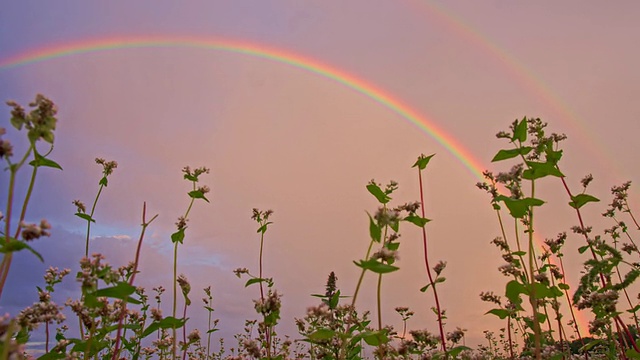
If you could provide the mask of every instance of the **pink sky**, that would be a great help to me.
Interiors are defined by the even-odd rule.
[[[120,163],[98,206],[94,236],[106,238],[124,234],[137,239],[142,201],[147,201],[149,212],[161,214],[149,230],[141,282],[150,287],[169,282],[173,222],[186,209],[188,184],[181,179],[180,169],[186,165],[211,167],[211,174],[202,178],[212,189],[211,204],[197,203],[180,256],[180,270],[192,279],[194,293],[211,284],[227,339],[240,330],[246,317],[255,318],[251,301],[258,289],[245,289],[231,271],[239,266],[256,270],[259,240],[250,217],[252,208],[274,209],[274,223],[266,235],[265,273],[275,278],[277,289],[284,294],[283,328],[293,334],[293,317],[300,317],[316,300],[308,294],[322,292],[327,273],[336,270],[343,293],[352,293],[359,273],[351,261],[362,258],[368,245],[367,212],[375,212],[376,204],[364,187],[371,178],[383,183],[396,179],[401,187],[394,198],[398,203],[418,200],[417,173],[410,167],[420,153],[438,153],[425,173],[426,203],[431,261],[447,260],[446,281],[439,289],[448,316],[447,329],[467,328],[470,344],[482,342],[482,329],[496,330],[501,325],[482,313],[491,308],[477,298],[481,290],[503,293],[506,280],[496,269],[503,261],[490,242],[500,231],[486,196],[473,185],[479,180],[434,138],[398,114],[353,89],[303,69],[249,55],[207,49],[166,47],[119,49],[66,56],[0,70],[0,97],[26,104],[38,91],[52,98],[60,108],[54,157],[66,171],[43,171],[30,217],[50,219],[55,236],[40,243],[59,241],[72,247],[84,225],[73,215],[72,199],[92,200],[101,171],[92,160],[99,156]],[[516,118],[535,116],[549,122],[551,130],[568,134],[562,168],[576,191],[583,176],[591,172],[596,179],[589,192],[604,200],[586,210],[589,221],[599,230],[612,225],[599,219],[609,200],[609,187],[640,178],[637,163],[640,111],[638,106],[640,49],[639,3],[627,0],[613,5],[594,1],[534,2],[304,1],[275,0],[250,3],[211,1],[177,5],[169,1],[111,2],[107,5],[67,2],[6,4],[0,18],[0,63],[26,52],[69,43],[140,36],[227,39],[278,49],[309,58],[361,78],[400,100],[458,142],[491,170],[490,158],[505,144],[493,136]],[[392,308],[407,305],[417,313],[408,326],[436,330],[431,297],[417,291],[426,283],[419,230],[405,225],[400,252],[400,271],[384,277],[385,323],[401,325]],[[549,203],[540,210],[538,234],[546,238],[567,230],[577,222],[558,181],[548,178],[538,195]],[[135,242],[123,240],[115,247],[99,241],[115,263],[128,262]],[[570,234],[569,260],[575,284],[581,260],[575,251],[583,240]],[[362,308],[374,307],[374,277],[369,276],[362,293]],[[10,275],[14,284],[41,276],[15,271]],[[15,266],[27,266],[36,259],[24,256]],[[1,126],[8,127],[8,111],[3,111]],[[0,308],[14,306],[8,294]],[[637,203],[638,191],[632,188],[632,206]],[[69,260],[53,254],[55,261]]]

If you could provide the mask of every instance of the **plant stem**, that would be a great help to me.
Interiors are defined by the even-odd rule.
[[[535,257],[534,238],[533,231],[534,207],[532,204],[529,208],[528,230],[529,246],[528,256],[529,264],[530,293],[529,298],[533,313],[533,321],[532,319],[534,334],[535,356],[536,360],[541,360],[541,330],[540,323],[538,319],[538,302],[535,289],[535,283],[536,283],[534,275]],[[535,199],[535,181],[531,179],[531,197]]]
[[[592,245],[589,240],[580,210],[576,207],[576,211],[582,233],[584,236],[591,253],[594,260],[598,260]],[[628,328],[620,318],[618,314],[614,317],[617,325],[619,323],[626,335],[633,348],[636,352],[640,352],[640,350],[637,345],[632,336]],[[560,177],[563,185],[570,199],[573,199],[573,196],[570,190],[564,177]],[[599,274],[603,289],[607,286],[607,283],[604,276],[601,271]]]
[[[356,301],[366,270],[367,269],[362,269],[354,294],[352,300],[351,306],[355,308]],[[374,242],[372,239],[366,252],[365,261],[369,259],[370,253],[372,249]]]
[[[173,276],[173,298],[172,315],[175,319],[177,310],[177,261],[178,247],[179,241],[176,241],[174,248]],[[173,344],[172,345],[172,356],[173,360],[175,360],[177,355],[176,353],[177,349],[176,328],[172,327]],[[183,217],[186,221],[195,200],[194,198],[191,198],[189,205]],[[196,182],[192,180],[193,186],[193,190],[196,190]]]
[[[156,215],[148,222],[146,222],[146,202],[143,203],[142,218],[142,230],[139,239],[137,247],[136,252],[134,263],[133,272],[129,281],[129,285],[133,285],[139,264],[139,259],[141,251],[141,247],[144,236],[146,229],[152,221],[156,219],[158,215]],[[125,300],[123,303],[123,308],[120,314],[115,345],[112,360],[117,360],[118,358],[120,349],[119,348],[120,343],[124,317],[126,313],[127,302]]]
[[[423,241],[424,257],[425,262],[426,270],[432,290],[433,290],[436,307],[442,350],[446,353],[447,351],[441,310],[438,296],[436,286],[431,273],[431,269],[429,264],[428,255],[427,241],[426,230],[424,226],[422,228]],[[421,205],[421,216],[425,218],[425,207],[423,187],[423,183],[421,173],[422,172],[420,168],[418,168],[419,180],[419,185]]]
[[[92,221],[91,220],[87,220],[87,231],[86,238],[85,253],[85,257],[88,257],[89,244],[90,234],[91,225]],[[92,207],[91,212],[89,215],[92,220],[98,200],[104,186],[103,184],[100,184],[100,186]]]
[[[13,164],[9,163],[10,177],[8,193],[7,206],[5,217],[5,241],[8,245],[10,241],[10,226],[12,214],[14,192],[15,190],[15,180],[17,172],[27,159],[31,153],[32,149],[35,153],[35,145],[32,141],[29,148],[19,163]],[[1,298],[12,260],[13,253],[10,252],[4,255],[2,262],[0,264],[0,298]],[[34,165],[34,167],[28,190],[26,195],[21,214],[17,227],[15,238],[17,239],[22,226],[21,224],[26,213],[26,209],[34,186],[36,173],[38,165]]]

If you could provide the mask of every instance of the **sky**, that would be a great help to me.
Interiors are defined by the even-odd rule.
[[[63,2],[22,1],[4,4],[0,17],[0,98],[26,104],[39,92],[53,99],[59,108],[55,148],[51,156],[65,171],[41,170],[27,221],[50,220],[53,236],[33,244],[45,257],[45,265],[26,253],[17,254],[0,307],[0,312],[14,313],[37,299],[36,290],[46,266],[75,267],[83,253],[85,224],[73,215],[75,198],[91,204],[102,172],[94,157],[119,162],[96,208],[91,250],[105,253],[113,265],[129,263],[139,234],[142,204],[146,201],[148,214],[159,214],[144,238],[139,285],[170,287],[174,222],[187,209],[189,184],[181,178],[183,166],[211,168],[201,181],[211,187],[210,203],[198,202],[193,208],[184,244],[179,247],[179,271],[191,280],[195,300],[204,295],[201,289],[212,285],[216,317],[221,318],[221,335],[231,341],[247,320],[256,318],[252,302],[260,293],[235,277],[231,270],[244,266],[257,273],[259,240],[251,209],[274,209],[273,222],[265,238],[264,268],[283,297],[282,333],[296,335],[293,321],[318,301],[309,294],[322,293],[328,272],[335,270],[342,293],[352,293],[360,272],[352,262],[363,257],[369,242],[367,212],[375,212],[377,204],[364,188],[370,180],[399,182],[394,204],[419,200],[417,173],[411,166],[420,154],[436,154],[424,174],[430,262],[447,261],[446,282],[438,288],[447,315],[447,329],[466,328],[469,344],[482,343],[484,329],[495,331],[502,325],[485,313],[491,307],[478,299],[480,291],[503,293],[506,279],[496,270],[503,260],[490,242],[500,231],[487,196],[475,187],[482,169],[505,170],[489,160],[506,144],[493,136],[524,115],[549,121],[549,131],[567,134],[561,168],[576,191],[583,176],[590,173],[596,178],[589,192],[603,200],[584,211],[598,231],[612,225],[599,218],[610,200],[609,187],[640,178],[637,163],[640,111],[636,99],[640,91],[638,1],[620,1],[613,5],[595,1],[536,2],[396,1],[205,1]],[[407,325],[437,331],[431,295],[418,292],[427,282],[423,264],[421,235],[416,227],[403,226],[398,272],[385,276],[383,286],[384,323],[402,325],[393,308],[406,305],[417,313]],[[547,202],[539,213],[537,232],[542,239],[570,229],[577,221],[558,179],[545,179],[538,196]],[[569,280],[576,284],[582,259],[575,250],[583,240],[570,233],[568,249]],[[368,274],[358,306],[365,310],[375,307],[375,280]],[[70,276],[55,296],[61,302],[74,295],[75,282]],[[189,327],[205,328],[204,310],[193,307]],[[9,107],[0,113],[0,126],[9,128]],[[631,187],[631,206],[638,204],[638,191]],[[8,178],[5,171],[0,177],[3,188]]]

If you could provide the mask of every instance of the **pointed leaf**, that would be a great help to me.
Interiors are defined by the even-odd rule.
[[[33,166],[42,167],[50,167],[62,170],[62,167],[54,161],[46,158],[39,154],[39,153],[35,152],[34,155],[35,159],[30,162],[29,165]]]
[[[374,259],[371,259],[366,261],[354,262],[357,266],[366,270],[369,270],[375,273],[381,274],[393,272],[398,270],[399,268],[395,266],[383,263],[380,262]]]
[[[424,170],[431,159],[435,154],[432,154],[428,156],[421,155],[419,156],[416,162],[412,167],[418,167],[420,171],[421,170]]]
[[[21,251],[26,249],[35,255],[40,261],[44,263],[44,260],[41,254],[36,251],[30,246],[26,242],[18,240],[14,238],[10,237],[8,243],[3,239],[0,243],[0,253],[6,254]]]
[[[267,280],[263,278],[251,278],[245,283],[245,287],[249,287],[247,286],[257,283],[265,282]]]
[[[79,212],[74,215],[77,216],[85,220],[90,221],[95,223],[96,221],[88,214]]]
[[[575,209],[579,209],[586,204],[590,202],[597,202],[601,201],[597,198],[593,196],[586,194],[579,194],[571,197],[572,201],[568,203],[570,204],[569,205]]]
[[[190,191],[188,194],[191,198],[198,199],[202,199],[206,201],[206,202],[210,202],[209,201],[205,196],[203,192],[199,190],[192,190],[194,191]]]
[[[322,328],[308,335],[308,338],[313,341],[323,340],[327,340],[333,338],[335,335],[335,331],[328,329],[324,328]]]
[[[412,213],[403,219],[406,221],[408,221],[414,224],[419,227],[424,227],[427,223],[431,221],[430,219],[424,218]]]
[[[515,280],[511,280],[506,286],[505,296],[514,304],[521,304],[520,294],[526,294],[528,293],[524,285],[519,282]]]
[[[543,163],[539,162],[527,161],[526,163],[529,168],[524,171],[522,175],[523,179],[532,180],[549,176],[564,177],[564,174],[562,174],[555,164],[548,162]]]
[[[125,282],[119,282],[116,286],[100,289],[95,292],[95,297],[104,297],[115,298],[123,300],[129,303],[136,304],[141,304],[142,302],[138,300],[131,297],[130,295],[134,294],[137,288]]]
[[[385,333],[382,331],[377,331],[373,332],[365,332],[362,337],[363,339],[368,345],[373,346],[379,346],[379,345],[387,343],[389,340]]]
[[[531,206],[540,206],[544,204],[542,200],[535,198],[512,199],[503,195],[499,195],[495,200],[503,201],[509,210],[510,214],[515,218],[521,218],[525,216]]]
[[[173,243],[178,243],[183,244],[183,242],[185,235],[185,228],[182,228],[171,235],[172,244]]]
[[[511,139],[512,141],[516,141],[517,140],[521,143],[526,141],[527,135],[528,126],[528,122],[526,117],[524,117],[515,127],[513,135]]]
[[[394,251],[398,250],[400,243],[394,242],[388,242],[383,246],[386,248],[392,251]]]
[[[186,323],[186,319],[180,319],[172,317],[166,317],[159,321],[155,321],[148,326],[142,334],[141,338],[143,338],[155,332],[159,329],[167,329],[178,328],[182,327]]]
[[[463,351],[468,350],[472,350],[472,349],[466,346],[461,345],[453,348],[448,351],[448,355],[451,356],[452,359],[456,359],[457,356]]]
[[[388,195],[383,192],[378,185],[374,183],[369,183],[366,187],[369,192],[376,197],[378,201],[382,204],[384,204],[388,203],[391,199]]]
[[[494,157],[491,161],[494,162],[500,161],[508,159],[517,157],[521,155],[525,155],[529,153],[533,148],[531,147],[522,147],[518,148],[505,150],[499,150],[499,151]]]
[[[504,319],[510,315],[510,312],[508,311],[509,310],[496,308],[496,309],[489,310],[486,314],[492,314],[497,316],[501,319]]]
[[[368,212],[367,214],[370,220],[369,229],[371,239],[379,243],[381,240],[381,229]]]

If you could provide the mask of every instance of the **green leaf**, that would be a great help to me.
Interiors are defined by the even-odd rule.
[[[367,214],[370,220],[369,229],[371,239],[379,243],[381,240],[381,229],[368,212]]]
[[[499,201],[503,201],[509,210],[512,217],[517,218],[521,218],[525,216],[531,206],[540,206],[544,204],[542,200],[535,198],[512,199],[503,195],[500,195],[495,198]]]
[[[142,302],[138,300],[131,297],[130,295],[134,294],[137,288],[125,282],[119,282],[116,286],[100,289],[95,292],[95,297],[106,297],[120,299],[133,304],[141,304]]]
[[[105,187],[107,187],[108,183],[108,181],[107,176],[103,176],[100,180],[99,183],[99,185],[101,185]]]
[[[426,285],[421,288],[420,289],[421,292],[426,292],[431,285],[432,284],[428,284]]]
[[[267,280],[263,278],[251,278],[245,283],[245,287],[247,287],[253,284],[258,283],[264,282]]]
[[[640,311],[640,304],[632,308],[627,310],[626,311],[630,313],[634,313],[638,311],[639,309]]]
[[[22,119],[18,117],[12,116],[10,120],[12,126],[18,130],[21,130],[24,122],[23,119]]]
[[[432,220],[425,218],[418,216],[415,214],[411,214],[404,218],[405,221],[408,221],[419,227],[423,227]]]
[[[550,145],[545,152],[545,155],[547,162],[556,165],[562,157],[564,151],[560,150],[554,151]]]
[[[504,160],[514,158],[519,156],[528,154],[533,148],[531,147],[522,147],[518,148],[505,150],[501,150],[496,154],[492,160],[492,162],[495,162]]]
[[[77,216],[87,221],[94,222],[94,223],[96,222],[90,215],[85,213],[78,212],[74,214]]]
[[[392,251],[395,251],[399,249],[400,243],[394,242],[388,242],[383,246]]]
[[[258,228],[257,233],[262,233],[262,234],[266,233],[267,229],[268,229],[268,225],[272,224],[272,222],[267,222]]]
[[[181,328],[186,323],[186,319],[180,319],[172,317],[167,317],[159,321],[155,321],[148,326],[142,334],[142,339],[149,335],[155,333],[159,329],[166,329]]]
[[[448,355],[452,357],[454,359],[463,351],[468,350],[472,350],[472,349],[466,346],[462,346],[462,345],[453,348],[448,351]]]
[[[15,336],[15,341],[19,344],[25,344],[29,341],[30,337],[30,332],[28,328],[29,327],[24,327],[19,330]]]
[[[328,304],[330,309],[335,309],[337,306],[339,302],[340,296],[340,290],[337,290],[335,294],[331,297]]]
[[[625,351],[625,355],[630,359],[640,359],[640,353],[639,353],[632,348],[630,348]]]
[[[329,329],[323,328],[320,329],[308,335],[308,338],[313,341],[326,340],[333,338],[335,335],[335,331]]]
[[[35,152],[34,155],[35,159],[30,162],[29,165],[39,167],[50,167],[62,170],[62,167],[54,161],[46,158],[39,154],[39,153]]]
[[[369,331],[362,334],[362,338],[368,345],[373,346],[379,346],[379,345],[387,343],[389,340],[384,331],[379,331],[371,332],[373,331]]]
[[[171,235],[172,244],[173,243],[178,243],[183,244],[183,242],[185,235],[185,228],[182,228]]]
[[[592,202],[597,202],[601,201],[597,198],[593,196],[586,194],[579,194],[571,197],[572,201],[570,203],[569,201],[569,205],[575,209],[579,209],[587,203]]]
[[[559,297],[563,295],[562,291],[556,287],[555,286],[551,287],[543,283],[541,283],[535,282],[537,283],[533,283],[533,284],[535,291],[536,298],[540,299],[547,298],[552,298]]]
[[[514,251],[516,252],[512,252],[511,255],[516,256],[522,256],[526,255],[526,252],[524,251]]]
[[[521,304],[520,294],[527,294],[528,292],[525,286],[516,280],[511,280],[506,286],[505,296],[514,304]]]
[[[220,331],[218,330],[220,329],[214,328],[209,330],[205,333],[209,334],[212,333],[216,331]]]
[[[565,177],[556,166],[555,164],[548,162],[543,163],[539,162],[527,161],[528,169],[524,170],[522,177],[528,180],[533,180],[541,178],[548,176]]]
[[[357,266],[366,270],[369,270],[375,273],[381,274],[393,272],[398,270],[399,268],[395,266],[383,263],[380,262],[374,259],[370,259],[365,261],[361,260],[360,262],[354,262]]]
[[[387,194],[382,191],[378,185],[374,183],[369,183],[366,187],[369,192],[376,197],[376,198],[381,204],[385,204],[389,202],[391,199]]]
[[[52,360],[63,359],[67,356],[63,353],[60,353],[51,351],[37,358],[37,360]]]
[[[10,237],[7,243],[4,239],[0,243],[0,253],[6,254],[21,251],[26,249],[35,255],[40,261],[44,263],[44,260],[41,254],[40,254],[31,247],[26,242],[18,240],[14,238]]]
[[[431,159],[435,154],[432,154],[428,156],[421,155],[419,156],[416,162],[412,167],[418,167],[420,171],[421,170],[424,170]]]
[[[556,286],[562,290],[569,290],[570,288],[571,287],[567,284],[563,283],[560,283]]]
[[[496,308],[496,309],[489,310],[485,315],[488,314],[492,314],[497,316],[501,319],[504,319],[510,315],[510,312],[508,311],[509,310]]]
[[[526,141],[527,135],[528,126],[528,122],[526,117],[525,117],[515,126],[513,135],[511,139],[511,141],[515,141],[517,140],[522,143]]]
[[[188,194],[191,198],[198,199],[202,199],[206,201],[206,202],[210,202],[209,201],[205,196],[203,192],[199,190],[192,190],[194,191],[190,191]]]
[[[194,182],[197,182],[198,181],[198,177],[192,175],[186,174],[184,175],[184,179]]]
[[[582,254],[587,250],[589,249],[589,245],[586,245],[579,247],[578,250],[580,254]]]

